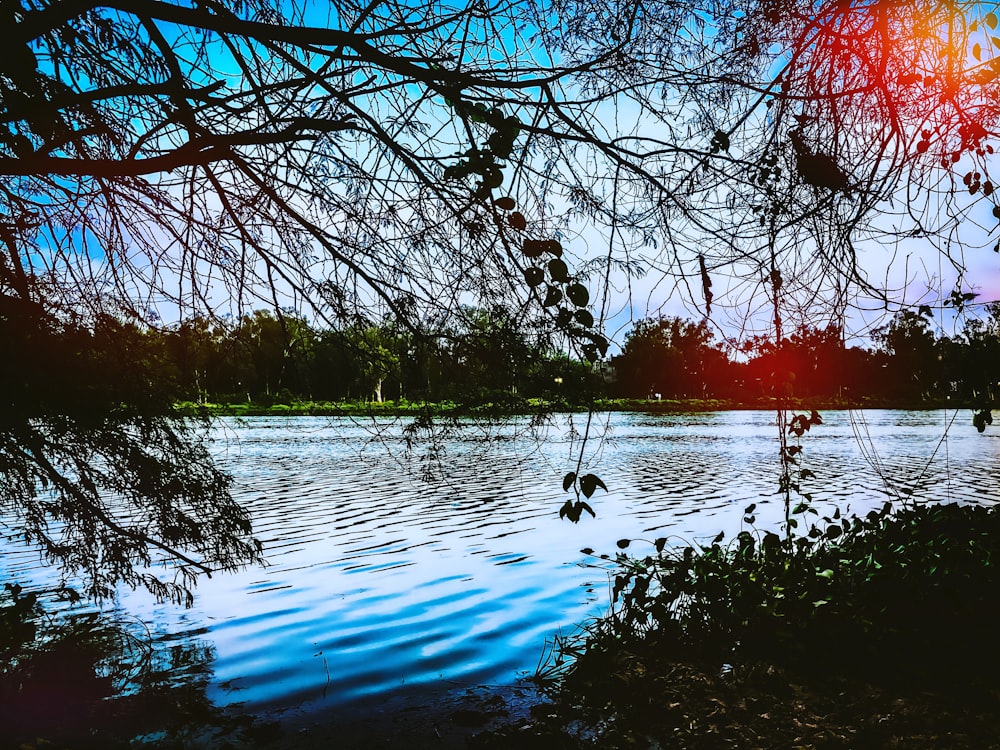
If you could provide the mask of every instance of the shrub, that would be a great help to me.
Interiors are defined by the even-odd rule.
[[[669,549],[664,538],[652,541],[652,554],[640,559],[619,552],[615,561],[612,612],[590,627],[581,659],[627,647],[660,657],[734,664],[768,663],[813,675],[852,676],[878,682],[967,686],[993,680],[1000,665],[1000,650],[993,645],[1000,618],[1000,510],[953,504],[894,507],[888,504],[863,516],[825,518],[804,536],[789,540],[750,526],[725,546],[721,534],[711,545]],[[619,547],[627,549],[632,540],[620,540]]]

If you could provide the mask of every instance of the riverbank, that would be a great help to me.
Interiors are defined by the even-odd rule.
[[[483,735],[478,746],[487,750],[512,746],[610,749],[664,747],[686,750],[717,748],[999,748],[1000,740],[1000,650],[995,647],[996,592],[1000,583],[1000,513],[995,506],[954,504],[891,507],[828,523],[820,533],[783,541],[773,534],[742,533],[732,544],[656,552],[641,559],[619,556],[614,610],[562,648],[569,664],[557,677],[554,705],[542,719]],[[535,746],[522,741],[527,734],[538,740]]]
[[[781,408],[803,411],[819,411],[859,409],[902,409],[907,410],[974,409],[977,405],[952,401],[946,398],[907,402],[869,397],[855,399],[822,397],[779,400],[770,396],[748,399],[599,399],[589,405],[564,401],[546,401],[535,399],[514,400],[506,403],[460,404],[453,402],[428,403],[406,401],[361,402],[293,401],[285,403],[243,402],[239,403],[181,402],[176,407],[183,414],[196,415],[246,417],[262,416],[281,417],[305,416],[358,417],[412,417],[423,416],[446,417],[505,416],[563,412],[584,412],[591,408],[598,412],[631,412],[657,414],[750,410],[774,410]]]

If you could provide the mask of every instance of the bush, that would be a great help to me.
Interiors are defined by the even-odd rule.
[[[888,505],[863,517],[825,518],[804,537],[786,539],[750,526],[725,546],[721,534],[711,545],[668,550],[665,539],[652,541],[653,553],[641,559],[620,553],[615,561],[612,614],[591,626],[580,659],[624,648],[667,658],[747,665],[761,662],[812,675],[859,677],[873,682],[967,686],[994,681],[1000,662],[1000,650],[993,645],[1000,618],[1000,510],[954,504],[895,507]],[[620,540],[624,550],[632,541]]]

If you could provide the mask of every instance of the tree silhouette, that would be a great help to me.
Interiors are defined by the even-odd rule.
[[[918,239],[937,254],[965,295],[963,247],[981,243],[991,229],[970,219],[999,214],[989,169],[999,107],[996,17],[973,4],[727,0],[706,11],[700,4],[606,0],[490,3],[332,2],[323,8],[264,0],[205,0],[196,4],[155,0],[5,0],[0,7],[6,50],[0,65],[0,286],[8,328],[41,319],[68,359],[70,338],[85,348],[107,320],[142,327],[227,310],[237,319],[260,304],[301,309],[344,330],[370,320],[389,320],[410,333],[412,351],[456,328],[463,307],[504,308],[526,326],[536,320],[591,363],[609,350],[600,326],[638,271],[656,270],[700,309],[755,334],[762,325],[794,328],[822,308],[834,320],[860,299],[906,305],[905,290],[887,288],[861,261],[862,246],[901,251]],[[151,549],[185,524],[153,504],[124,547],[113,542],[127,527],[96,501],[102,487],[130,493],[142,478],[109,454],[104,484],[75,476],[86,495],[60,505],[47,504],[41,481],[67,475],[46,453],[82,457],[83,416],[65,433],[56,410],[22,408],[5,430],[3,459],[19,479],[10,497],[30,530],[67,516],[89,533],[108,533],[105,589],[131,565],[142,566]],[[242,518],[225,512],[221,541],[181,533],[166,553],[189,567],[228,567],[257,559]],[[224,484],[211,472],[181,480],[175,498],[193,523],[223,502]],[[103,441],[144,432],[147,417],[97,401],[118,416],[104,423]],[[185,445],[179,423],[166,416],[153,424],[163,445]],[[73,550],[54,541],[47,550],[55,561],[71,562]],[[185,557],[189,546],[204,546],[211,564]],[[160,455],[159,471],[192,456]],[[165,398],[134,392],[169,413]],[[45,401],[21,388],[21,404]]]

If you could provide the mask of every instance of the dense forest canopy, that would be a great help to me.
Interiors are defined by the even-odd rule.
[[[716,328],[738,343],[768,335],[778,349],[803,326],[843,325],[853,309],[924,316],[925,305],[937,329],[968,331],[961,316],[996,297],[994,233],[1000,210],[990,174],[1000,98],[997,15],[980,3],[762,0],[702,2],[334,2],[324,5],[263,0],[3,0],[0,11],[7,49],[0,65],[0,314],[10,348],[11,407],[2,436],[2,500],[51,559],[90,577],[92,595],[106,595],[120,579],[182,598],[194,575],[259,559],[248,525],[188,424],[171,418],[176,381],[129,383],[128,369],[95,365],[87,371],[105,398],[61,400],[52,392],[64,365],[106,334],[141,337],[165,321],[205,329],[182,354],[191,359],[223,313],[232,313],[257,338],[264,389],[281,376],[264,346],[316,346],[292,315],[279,318],[281,340],[257,307],[305,309],[329,331],[354,331],[355,364],[378,390],[402,376],[396,350],[403,335],[415,352],[447,351],[484,376],[497,347],[540,347],[592,364],[607,356],[616,329],[648,314],[629,294],[642,292],[653,305],[677,293],[703,321],[678,327],[678,342]],[[141,570],[160,555],[182,562],[178,581],[164,583]],[[903,341],[886,314],[885,351]],[[912,271],[928,268],[925,295]],[[135,404],[106,397],[108,393],[135,395]],[[920,326],[897,317],[900,331]]]
[[[622,351],[597,367],[569,356],[523,334],[503,310],[467,309],[463,326],[450,332],[447,343],[435,347],[392,323],[342,329],[316,327],[303,318],[280,317],[262,309],[233,322],[197,318],[165,330],[118,326],[114,336],[92,341],[88,347],[127,350],[134,379],[142,381],[144,372],[168,379],[177,398],[194,404],[271,406],[277,403],[336,412],[337,404],[354,414],[366,403],[392,402],[396,405],[433,412],[448,404],[466,412],[487,408],[530,411],[593,405],[616,407],[637,400],[690,400],[695,407],[711,399],[733,406],[768,406],[784,398],[790,403],[824,403],[841,409],[870,405],[912,407],[947,403],[964,408],[993,404],[1000,388],[1000,304],[989,305],[987,319],[971,318],[955,337],[936,332],[930,316],[902,310],[875,332],[868,347],[846,346],[841,327],[800,325],[779,344],[770,336],[757,336],[737,350],[720,342],[706,322],[665,316],[640,320],[625,336]]]

